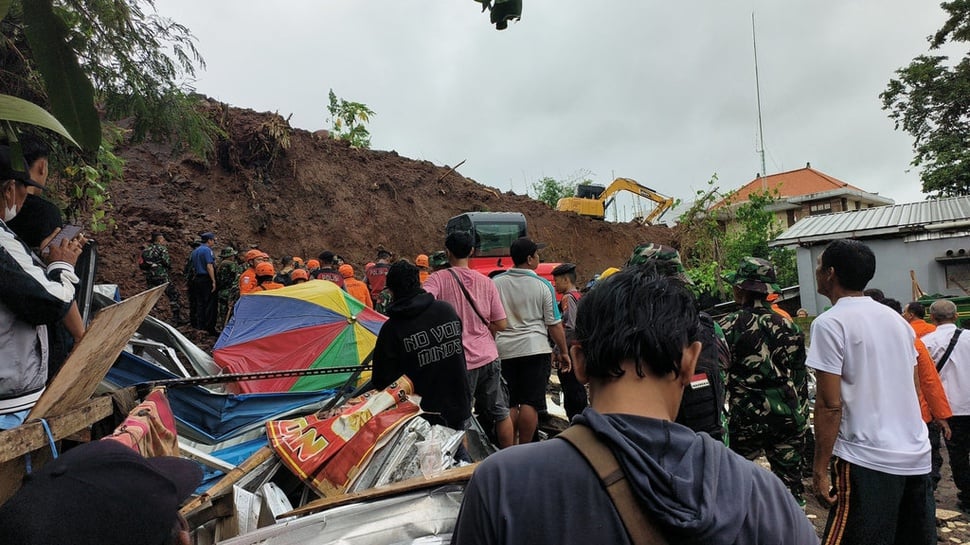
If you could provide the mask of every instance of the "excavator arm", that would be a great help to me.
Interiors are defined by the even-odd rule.
[[[674,203],[674,199],[660,194],[649,188],[639,184],[634,180],[626,178],[617,178],[610,185],[594,198],[573,197],[561,199],[557,206],[558,211],[573,211],[580,214],[604,219],[606,210],[612,205],[617,194],[623,191],[627,191],[654,202],[657,206],[645,217],[635,219],[641,223],[649,225],[660,218]]]

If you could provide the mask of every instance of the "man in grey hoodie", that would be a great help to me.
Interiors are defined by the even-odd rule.
[[[589,427],[616,458],[640,506],[670,543],[720,544],[818,544],[818,538],[806,516],[778,478],[736,454],[706,434],[698,434],[674,422],[685,387],[690,382],[700,350],[697,340],[697,314],[692,296],[679,280],[659,274],[651,264],[627,268],[595,286],[579,303],[575,341],[570,351],[578,380],[589,384],[591,406],[572,421]],[[630,543],[630,537],[601,482],[583,456],[567,441],[553,440],[510,448],[487,458],[476,471],[465,492],[452,544],[547,544]]]

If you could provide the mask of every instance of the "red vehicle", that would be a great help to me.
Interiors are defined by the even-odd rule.
[[[446,234],[456,231],[471,232],[475,239],[475,250],[469,262],[469,268],[476,270],[487,276],[492,277],[514,266],[509,253],[510,244],[518,238],[527,236],[526,217],[520,212],[468,212],[449,219],[446,225]],[[552,270],[560,264],[542,262],[535,271],[538,275],[552,282]]]

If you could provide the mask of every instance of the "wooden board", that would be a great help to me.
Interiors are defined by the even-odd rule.
[[[111,415],[113,411],[112,402],[110,396],[100,396],[62,415],[49,417],[48,423],[55,441],[63,439]],[[26,423],[16,428],[0,432],[0,464],[22,456],[33,451],[49,447],[49,440],[41,422],[35,421]]]
[[[64,413],[89,399],[114,363],[132,335],[142,323],[164,290],[164,285],[146,291],[119,303],[102,309],[91,322],[82,340],[76,345],[60,370],[29,414],[28,419],[40,418]]]
[[[281,514],[278,518],[307,515],[342,505],[368,500],[373,500],[417,490],[468,481],[471,477],[478,464],[449,469],[431,478],[420,477],[399,482],[383,487],[374,488],[351,494],[320,499],[286,513]]]

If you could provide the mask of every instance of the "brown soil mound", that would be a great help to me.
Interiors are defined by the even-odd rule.
[[[670,242],[673,234],[668,228],[612,223],[555,211],[540,201],[486,187],[445,166],[405,158],[392,151],[360,150],[322,134],[291,128],[279,115],[238,109],[212,102],[208,103],[229,137],[217,143],[217,157],[207,164],[192,156],[174,156],[170,146],[147,144],[123,146],[117,151],[126,161],[124,182],[111,187],[115,231],[97,237],[102,258],[98,281],[120,284],[122,296],[130,296],[146,286],[136,265],[138,254],[153,230],[167,235],[175,269],[181,267],[190,251],[189,242],[203,230],[217,233],[217,250],[230,243],[240,249],[255,245],[274,256],[296,255],[311,259],[327,248],[344,257],[360,273],[365,263],[372,260],[379,245],[412,261],[418,253],[430,253],[443,247],[445,222],[452,216],[469,211],[518,211],[526,215],[530,237],[548,244],[543,260],[577,262],[582,280],[610,266],[622,265],[636,244],[643,241]]]

